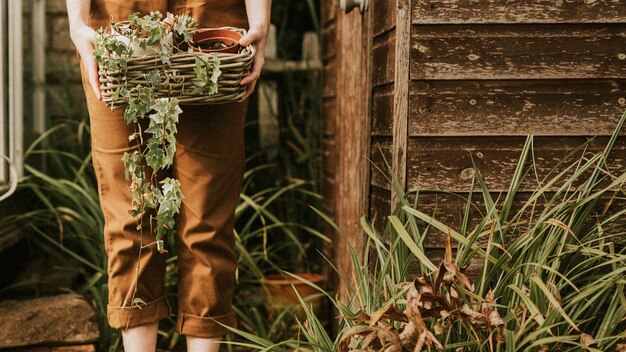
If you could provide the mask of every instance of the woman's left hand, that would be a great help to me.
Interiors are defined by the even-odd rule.
[[[259,79],[265,60],[265,48],[268,32],[269,31],[254,27],[249,30],[245,36],[240,39],[239,44],[245,46],[251,44],[255,45],[256,52],[253,60],[250,74],[241,80],[241,85],[248,85],[244,98],[247,98],[254,90],[258,79]]]

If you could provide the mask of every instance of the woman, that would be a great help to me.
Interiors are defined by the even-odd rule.
[[[154,234],[141,234],[137,227],[137,220],[130,215],[131,193],[124,178],[124,166],[121,159],[123,153],[138,147],[127,139],[134,129],[123,120],[123,109],[109,110],[101,100],[96,61],[93,56],[93,40],[99,27],[127,19],[132,12],[139,12],[143,15],[155,11],[190,15],[198,21],[198,27],[232,26],[249,29],[247,35],[240,40],[241,45],[254,44],[257,49],[251,72],[240,84],[247,85],[245,102],[199,106],[181,106],[183,112],[179,118],[175,160],[169,172],[180,181],[184,197],[177,221],[178,277],[178,296],[177,331],[186,336],[188,351],[218,351],[222,337],[228,330],[216,322],[237,327],[236,315],[231,308],[237,264],[233,228],[233,218],[242,184],[244,159],[243,132],[248,97],[254,89],[264,63],[264,49],[269,26],[271,0],[66,0],[72,40],[77,50],[90,119],[93,162],[97,177],[101,207],[105,218],[104,238],[108,259],[109,296],[108,301],[108,322],[114,328],[121,328],[125,351],[155,351],[158,321],[173,314],[164,292],[165,254],[159,253],[155,246],[144,247],[140,263],[136,263],[139,247],[154,240]],[[132,306],[132,297],[140,298],[145,304]]]

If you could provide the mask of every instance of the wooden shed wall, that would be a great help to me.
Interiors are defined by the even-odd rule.
[[[598,135],[590,150],[601,150],[626,107],[626,0],[577,1],[459,0],[370,0],[370,8],[375,14],[372,18],[371,160],[383,168],[381,149],[409,190],[434,189],[466,195],[472,179],[472,154],[493,193],[506,191],[527,134],[535,134],[534,148],[539,176],[544,175],[566,155],[592,136]],[[447,223],[457,226],[463,203],[451,195],[433,193],[420,196],[422,208],[433,213],[437,203],[437,214]],[[371,168],[369,200],[370,215],[380,218],[389,214],[392,196],[389,185],[375,168]],[[445,241],[434,234],[426,242],[433,256],[440,254]],[[614,166],[625,165],[626,145],[621,138],[616,148]],[[528,180],[522,188],[521,192],[531,192],[537,183]]]

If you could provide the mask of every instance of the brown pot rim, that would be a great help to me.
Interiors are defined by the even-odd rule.
[[[240,48],[239,41],[242,37],[241,33],[232,30],[224,29],[214,29],[211,28],[207,29],[203,29],[197,30],[192,33],[192,39],[187,44],[195,51],[207,53],[237,53]],[[199,49],[196,45],[209,40],[222,40],[224,39],[232,41],[234,44],[230,45],[225,48],[217,49]]]
[[[285,274],[268,274],[263,276],[261,280],[264,284],[275,285],[289,285],[291,282],[295,285],[307,285],[306,283],[301,281],[296,278],[289,276]],[[318,283],[324,281],[325,277],[321,274],[315,273],[294,273],[294,274],[314,283]]]

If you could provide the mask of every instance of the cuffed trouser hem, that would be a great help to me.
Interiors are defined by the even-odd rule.
[[[121,307],[107,306],[107,314],[109,325],[113,328],[119,329],[120,328],[125,329],[137,326],[156,322],[160,320],[168,318],[171,314],[171,308],[165,296],[162,296],[143,305],[131,307]]]
[[[221,325],[219,323],[227,325],[233,328],[237,328],[237,322],[236,313],[233,311],[223,315],[212,317],[204,317],[187,314],[179,311],[177,321],[177,330],[180,334],[206,338],[210,338],[222,336],[232,331]]]

